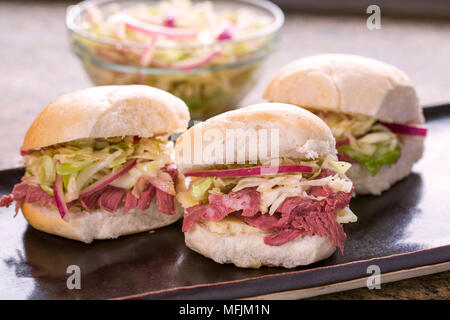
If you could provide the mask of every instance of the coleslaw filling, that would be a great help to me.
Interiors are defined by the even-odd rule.
[[[172,142],[164,141],[157,138],[139,138],[131,136],[123,137],[119,137],[91,139],[81,139],[36,150],[24,156],[24,161],[26,168],[26,172],[22,180],[29,184],[38,185],[50,195],[54,196],[54,187],[56,178],[61,177],[63,184],[63,196],[65,202],[70,202],[79,198],[80,194],[99,183],[106,177],[110,177],[117,173],[117,177],[109,185],[127,190],[134,187],[141,176],[152,177],[158,175],[157,171],[173,161],[173,147]],[[127,166],[125,174],[120,172]]]
[[[213,47],[214,43],[230,40],[240,40],[266,27],[272,23],[272,18],[245,7],[237,8],[222,8],[210,1],[171,0],[147,4],[145,3],[120,6],[114,4],[99,7],[93,2],[87,8],[80,25],[82,29],[94,35],[126,42],[143,43],[147,44],[155,40],[155,46],[162,46],[164,50],[156,50],[151,58],[146,59],[142,58],[146,53],[123,47],[113,48],[119,54],[100,52],[116,62],[134,65],[141,53],[140,61],[146,62],[143,66],[149,66],[170,68],[179,65],[186,67],[188,61],[203,61],[202,65],[196,63],[195,67],[206,65],[212,63],[221,64],[237,61],[240,57],[249,55],[257,51],[266,41],[247,42],[237,43],[220,51],[214,55],[214,59],[205,59],[218,50]],[[201,45],[209,50],[197,49],[183,50],[175,46],[186,45]]]
[[[170,0],[145,3],[100,3],[90,2],[81,13],[77,22],[79,28],[93,36],[107,41],[93,40],[75,33],[73,37],[73,45],[77,54],[82,56],[84,66],[90,76],[97,85],[145,84],[170,92],[186,102],[190,109],[192,118],[204,119],[230,109],[245,92],[256,83],[256,73],[264,57],[271,53],[276,39],[272,33],[265,35],[263,31],[275,22],[275,18],[247,5],[237,6],[218,4],[208,1]]]
[[[315,111],[314,113],[324,120],[331,130],[336,140],[337,151],[349,158],[354,160],[367,168],[374,177],[384,165],[392,166],[397,161],[401,153],[402,147],[398,136],[387,127],[379,122],[374,118],[369,116],[340,113],[328,111]]]
[[[190,184],[188,190],[177,193],[177,200],[186,208],[200,204],[204,204],[208,203],[208,194],[222,195],[248,188],[255,188],[260,194],[261,199],[259,209],[262,214],[266,214],[273,215],[278,207],[289,197],[296,197],[309,198],[315,200],[322,200],[324,197],[315,197],[306,192],[309,187],[316,186],[329,186],[335,193],[340,191],[348,193],[353,191],[353,187],[352,183],[344,174],[352,165],[343,161],[338,161],[335,157],[327,156],[324,159],[305,160],[286,158],[279,159],[280,164],[293,164],[311,166],[314,170],[310,173],[289,173],[273,174],[244,177],[229,177],[225,178],[217,177],[206,177],[202,178],[194,177],[188,177]],[[337,213],[337,217],[342,223],[353,222],[356,217],[348,208]],[[322,178],[319,176],[324,169],[328,170],[333,173]],[[225,165],[225,167],[234,168],[239,165]],[[254,165],[264,165],[264,163]]]

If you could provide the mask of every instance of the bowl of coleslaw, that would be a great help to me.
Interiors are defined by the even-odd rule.
[[[158,1],[146,1],[104,0],[102,1],[85,1],[68,8],[66,22],[70,35],[72,50],[80,59],[84,68],[91,79],[97,85],[126,84],[145,84],[168,91],[184,100],[189,107],[192,119],[205,119],[233,108],[256,83],[261,64],[275,49],[280,29],[284,22],[284,14],[275,4],[264,0],[200,1],[180,0]]]

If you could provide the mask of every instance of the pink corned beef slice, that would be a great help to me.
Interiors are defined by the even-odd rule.
[[[329,186],[312,186],[306,192],[311,196],[324,199],[318,200],[305,197],[289,197],[278,207],[273,215],[259,213],[260,195],[255,188],[248,188],[222,195],[210,194],[208,198],[209,204],[200,204],[186,209],[183,223],[182,232],[187,231],[196,221],[203,220],[220,221],[230,214],[238,217],[248,224],[265,231],[272,231],[273,233],[265,237],[264,241],[267,245],[278,246],[304,235],[317,235],[323,237],[330,237],[333,243],[343,252],[343,247],[346,237],[342,226],[336,220],[336,210],[344,208],[348,206],[353,192],[334,192]],[[323,170],[316,180],[333,174],[332,170]]]
[[[131,190],[126,190],[109,185],[88,195],[75,200],[66,204],[69,208],[74,205],[79,204],[84,210],[89,211],[99,208],[111,212],[116,212],[122,204],[124,214],[131,210],[136,209],[145,210],[149,208],[153,199],[156,194],[158,209],[159,211],[170,215],[175,213],[174,195],[169,194],[150,183],[151,179],[147,178],[141,177],[135,187]],[[11,194],[3,196],[0,200],[0,207],[8,207],[16,200],[16,213],[17,213],[23,201],[30,203],[34,203],[39,201],[42,206],[50,205],[56,206],[55,198],[43,190],[40,186],[22,182],[15,185]],[[169,178],[163,182],[167,185],[170,184],[175,185],[177,181],[177,167],[171,164],[161,169],[163,172],[167,173]]]

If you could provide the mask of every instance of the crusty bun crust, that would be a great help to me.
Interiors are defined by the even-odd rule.
[[[84,138],[97,138],[134,135],[142,137],[163,136],[175,132],[179,132],[186,129],[190,118],[187,106],[182,100],[162,90],[142,85],[129,85],[125,86],[100,86],[77,91],[58,98],[48,105],[36,118],[25,135],[22,150],[28,150]]]
[[[424,137],[402,136],[402,151],[400,157],[397,162],[391,166],[384,165],[375,176],[372,176],[368,170],[362,165],[355,162],[346,174],[352,180],[355,191],[358,194],[370,194],[379,195],[382,191],[386,190],[395,183],[406,177],[410,174],[413,164],[419,160],[422,156],[424,148]]]
[[[258,268],[262,266],[279,266],[287,268],[292,268],[302,265],[308,265],[327,258],[335,252],[336,248],[332,243],[330,238],[315,236],[306,236],[295,239],[280,246],[271,246],[264,244],[263,238],[268,234],[258,229],[257,232],[248,233],[224,234],[219,234],[209,231],[207,227],[201,223],[195,223],[185,234],[185,241],[187,246],[193,250],[221,264],[228,263],[232,263],[239,267],[248,268]]]
[[[235,132],[239,138],[251,131],[255,133],[262,129],[266,129],[267,137],[267,143],[266,147],[270,155],[275,155],[275,145],[271,139],[272,132],[275,136],[278,129],[278,156],[283,157],[306,158],[310,159],[336,153],[335,141],[329,128],[321,119],[310,112],[299,107],[282,103],[262,103],[227,112],[211,118],[192,127],[178,138],[175,146],[176,162],[180,172],[187,172],[193,170],[205,168],[218,164],[234,163],[238,156],[238,152],[245,152],[245,161],[268,160],[260,158],[260,141],[256,143],[247,139],[231,141],[233,156],[227,155],[227,146],[230,142],[230,132]],[[195,160],[195,155],[202,155],[205,150],[221,150],[211,154],[210,162],[206,162],[203,156]],[[259,139],[263,136],[257,133]]]
[[[299,59],[283,67],[270,82],[263,96],[266,100],[293,104],[304,108],[327,110],[346,113],[367,115],[386,122],[411,123],[419,124],[424,122],[422,110],[415,90],[406,74],[393,66],[373,59],[354,55],[338,54],[321,54]]]
[[[183,209],[176,203],[176,214],[169,215],[159,212],[154,198],[148,210],[143,211],[136,209],[123,214],[122,210],[112,213],[99,209],[90,213],[85,211],[75,212],[70,212],[63,220],[55,207],[43,207],[36,203],[23,203],[21,208],[24,216],[30,225],[39,230],[44,232],[87,243],[91,242],[95,239],[114,239],[120,236],[142,232],[162,227],[173,223],[182,217]]]

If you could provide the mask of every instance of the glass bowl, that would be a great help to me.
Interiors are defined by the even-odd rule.
[[[201,63],[195,62],[190,65],[179,66],[155,65],[155,61],[142,63],[149,45],[142,42],[121,41],[110,37],[103,37],[86,31],[82,26],[87,16],[91,1],[84,1],[67,9],[66,23],[70,34],[72,51],[80,58],[84,68],[93,82],[97,85],[143,84],[159,88],[172,93],[185,101],[190,110],[192,119],[205,119],[233,108],[257,82],[257,73],[264,59],[275,49],[280,29],[284,22],[284,16],[281,10],[273,3],[263,0],[221,0],[213,2],[215,9],[220,10],[246,8],[259,15],[264,15],[270,23],[259,30],[239,38],[216,40],[209,44],[169,43],[156,43],[152,48],[152,57],[205,56]],[[97,8],[105,15],[113,6],[122,8],[142,3],[154,4],[160,1],[96,1]],[[229,52],[233,53],[231,59]]]

